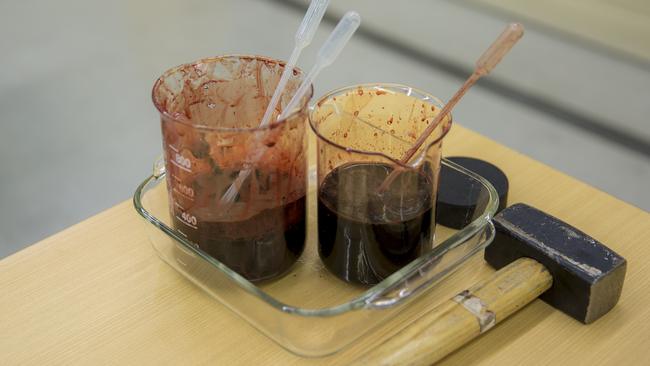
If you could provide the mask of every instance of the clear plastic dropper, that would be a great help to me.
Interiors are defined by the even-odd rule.
[[[288,61],[285,66],[279,82],[269,103],[261,121],[260,126],[266,126],[270,121],[272,115],[289,79],[292,74],[302,50],[310,44],[326,10],[330,0],[313,0],[310,5],[295,35],[294,48]]]
[[[403,165],[407,164],[420,147],[440,123],[451,111],[470,88],[482,77],[490,73],[515,44],[523,35],[524,31],[523,25],[516,23],[511,23],[506,28],[499,36],[481,56],[476,63],[475,70],[439,113],[435,117],[433,121],[406,152],[400,161]],[[377,190],[377,193],[382,194],[396,177],[400,173],[401,169],[395,169],[384,181]]]
[[[318,51],[316,62],[303,81],[296,92],[279,117],[279,119],[286,118],[291,112],[295,110],[311,85],[322,70],[333,63],[359,26],[361,21],[359,14],[353,11],[348,11],[339,22],[328,38]],[[232,202],[237,195],[241,186],[252,170],[249,168],[241,171],[235,180],[221,198],[221,204],[226,204]],[[267,149],[262,145],[253,160],[258,161]]]

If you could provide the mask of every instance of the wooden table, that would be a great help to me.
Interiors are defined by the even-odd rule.
[[[0,364],[85,364],[154,364],[282,365],[315,364],[345,364],[376,343],[384,330],[337,355],[322,359],[305,359],[290,354],[194,286],[157,258],[145,234],[145,226],[129,200],[0,261]],[[645,212],[459,126],[455,126],[445,143],[446,155],[464,155],[481,157],[500,166],[511,179],[510,203],[526,202],[568,222],[609,246],[628,259],[628,273],[620,304],[607,315],[590,326],[584,326],[538,300],[486,334],[444,360],[442,364],[485,365],[556,364],[622,365],[641,364],[649,361],[650,334],[650,215]],[[399,324],[388,323],[384,329],[397,328]]]

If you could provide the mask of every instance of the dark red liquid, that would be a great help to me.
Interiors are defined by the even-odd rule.
[[[282,275],[294,264],[303,251],[306,229],[306,199],[303,197],[297,200],[280,207],[265,210],[250,218],[242,221],[228,222],[219,222],[199,221],[195,230],[174,216],[173,220],[175,228],[186,234],[188,239],[197,244],[199,248],[251,281],[262,281]]]
[[[376,190],[392,170],[385,164],[365,163],[356,163],[339,167],[328,174],[319,188],[318,207],[319,254],[326,267],[333,273],[345,281],[362,284],[375,284],[420,256],[423,251],[429,248],[432,232],[432,180],[430,174],[419,172],[404,172],[396,181],[390,190],[382,195],[378,195]],[[395,189],[401,186],[405,189]]]

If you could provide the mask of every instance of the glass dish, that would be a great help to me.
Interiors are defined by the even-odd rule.
[[[161,258],[180,273],[287,350],[301,356],[316,357],[332,354],[351,344],[376,327],[402,312],[421,314],[428,308],[431,302],[426,295],[430,289],[485,247],[494,238],[494,229],[491,220],[498,206],[498,195],[487,180],[443,158],[442,164],[469,176],[475,182],[474,189],[480,190],[479,202],[473,216],[473,221],[461,230],[455,230],[438,225],[435,230],[434,248],[372,287],[353,286],[338,279],[324,268],[317,253],[316,210],[316,167],[311,167],[309,176],[307,247],[301,257],[285,276],[271,282],[253,284],[198,248],[173,228],[169,215],[164,163],[160,161],[154,165],[154,173],[139,185],[134,195],[134,204],[137,211],[147,222],[148,234],[154,248]]]

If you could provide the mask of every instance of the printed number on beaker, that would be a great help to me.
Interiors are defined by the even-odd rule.
[[[175,162],[182,167],[186,168],[187,169],[191,169],[191,163],[190,159],[186,158],[179,153],[177,153],[179,152],[175,153]]]
[[[198,225],[197,224],[197,220],[195,216],[190,214],[186,212],[182,212],[181,215],[181,219],[185,222],[194,226]]]
[[[180,193],[190,198],[194,198],[194,189],[182,183],[177,183],[176,186],[176,190]]]

